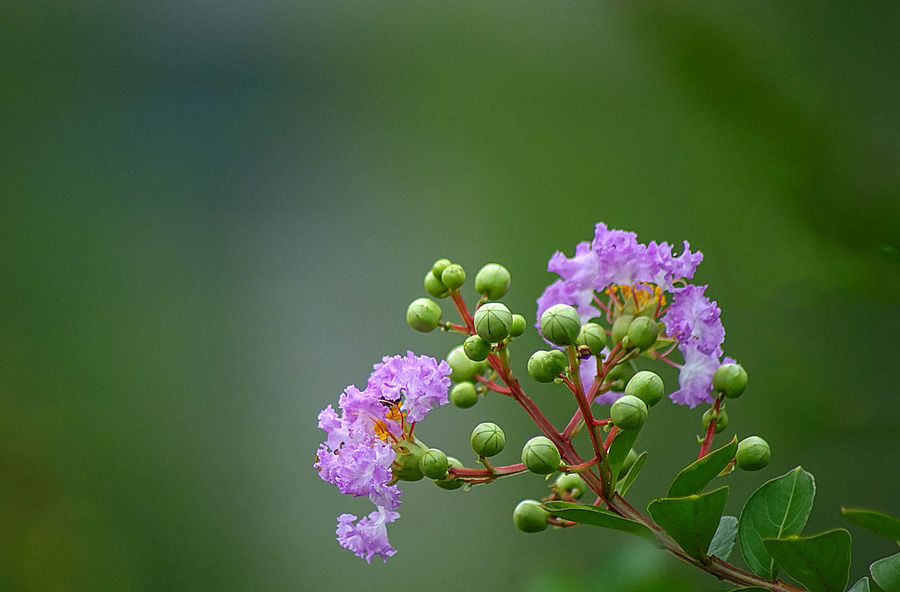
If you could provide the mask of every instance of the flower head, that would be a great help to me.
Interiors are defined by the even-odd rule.
[[[339,399],[340,416],[330,404],[318,415],[318,425],[327,435],[317,452],[315,467],[323,480],[336,486],[342,494],[368,497],[376,507],[375,511],[355,524],[356,517],[346,513],[339,517],[338,538],[341,545],[370,562],[376,553],[386,560],[396,552],[387,541],[386,525],[400,516],[394,511],[399,507],[401,491],[394,483],[397,479],[394,468],[397,451],[413,440],[412,427],[434,407],[446,404],[449,400],[450,368],[446,361],[439,362],[427,356],[416,357],[411,351],[405,356],[384,357],[382,363],[376,364],[364,391],[349,385]]]
[[[635,233],[609,229],[604,223],[597,223],[593,241],[578,243],[573,257],[568,258],[561,252],[554,253],[547,268],[561,277],[547,288],[538,300],[538,318],[551,306],[561,303],[576,307],[582,322],[605,313],[610,323],[621,314],[642,314],[656,318],[662,313],[667,336],[678,341],[678,348],[685,360],[679,376],[680,389],[669,396],[674,402],[694,406],[703,401],[710,401],[711,377],[720,362],[725,334],[718,306],[705,295],[706,287],[689,284],[703,258],[702,252],[691,251],[689,243],[685,241],[680,255],[673,255],[673,246],[666,243],[639,243]],[[620,394],[605,393],[596,398],[599,403],[613,402]],[[595,365],[582,364],[582,376],[594,371]],[[666,310],[665,291],[672,295],[671,303]],[[609,296],[608,306],[601,300],[604,294]]]

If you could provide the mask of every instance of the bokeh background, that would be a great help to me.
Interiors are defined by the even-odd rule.
[[[765,435],[773,447],[774,462],[762,472],[729,476],[732,515],[759,484],[800,464],[817,477],[818,495],[807,533],[843,525],[855,534],[853,580],[896,547],[842,520],[840,505],[871,507],[899,515],[900,277],[898,6],[888,2],[472,2],[247,0],[133,3],[98,0],[46,3],[6,0],[0,7],[0,589],[14,591],[119,590],[359,590],[382,589],[574,591],[711,590],[726,586],[620,534],[582,528],[531,536],[515,532],[509,516],[517,500],[543,494],[541,479],[522,477],[467,492],[445,492],[424,481],[406,486],[401,519],[389,528],[397,556],[368,567],[333,540],[336,514],[369,512],[369,502],[340,496],[313,471],[317,413],[351,383],[363,386],[373,363],[407,349],[442,357],[457,341],[448,334],[417,335],[403,323],[406,304],[423,294],[421,279],[433,260],[446,255],[473,273],[486,261],[503,261],[514,275],[508,305],[532,317],[535,299],[553,278],[544,267],[552,253],[591,238],[595,221],[635,231],[643,241],[688,241],[706,255],[697,277],[723,309],[728,351],[750,370],[751,390],[729,406],[732,433]],[[700,412],[663,404],[639,442],[650,457],[632,494],[640,506],[661,494],[678,469],[695,457]],[[469,410],[442,408],[418,428],[421,438],[471,462],[467,434],[479,421],[496,420],[508,430],[510,463],[533,430],[509,400],[488,399]],[[553,388],[539,387],[533,395],[561,423],[572,408]],[[515,369],[540,342],[531,335],[513,352]]]

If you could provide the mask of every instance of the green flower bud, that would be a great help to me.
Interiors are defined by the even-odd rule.
[[[419,298],[411,303],[407,309],[406,318],[408,324],[414,329],[418,331],[427,333],[435,329],[438,325],[442,316],[442,311],[439,305],[433,301],[427,298]]]
[[[624,476],[637,460],[638,456],[637,452],[632,448],[628,452],[620,470],[620,474]]]
[[[508,270],[501,264],[488,264],[481,268],[475,278],[475,288],[477,293],[484,295],[490,300],[497,300],[501,298],[508,292],[510,284],[510,275]]]
[[[736,464],[738,468],[749,471],[753,471],[761,469],[768,465],[771,457],[771,451],[768,443],[760,437],[756,436],[751,436],[739,442],[736,454]]]
[[[466,274],[464,270],[459,264],[451,264],[444,269],[441,275],[441,281],[448,289],[453,290],[457,289],[462,286],[466,278]]]
[[[719,433],[725,430],[729,421],[728,416],[726,411],[720,409],[716,417],[716,422],[715,433]],[[705,430],[708,428],[713,416],[713,409],[709,409],[702,415],[702,424]]]
[[[458,346],[449,352],[446,359],[451,368],[450,379],[455,382],[468,381],[473,379],[475,375],[484,371],[488,366],[487,362],[476,362],[469,359],[462,346]]]
[[[512,314],[512,324],[510,328],[510,337],[518,337],[525,333],[526,325],[526,320],[524,316],[519,314]]]
[[[448,459],[444,452],[435,448],[430,448],[423,453],[419,462],[419,469],[424,475],[432,479],[443,479],[446,475],[449,464]]]
[[[465,483],[457,478],[443,477],[445,478],[439,479],[434,481],[435,485],[446,490],[453,490],[461,488]],[[447,457],[448,467],[459,468],[463,468],[463,464],[457,459],[453,457]]]
[[[649,371],[640,371],[633,376],[628,382],[624,390],[625,394],[633,395],[639,398],[649,407],[654,405],[660,401],[664,393],[664,385],[662,380],[656,373]]]
[[[576,473],[567,474],[563,473],[556,479],[555,486],[558,492],[569,492],[574,499],[580,499],[586,490],[586,485],[581,476]]]
[[[617,365],[610,369],[605,378],[606,382],[610,383],[612,392],[623,392],[627,384],[635,374],[635,370],[630,362],[624,362]]]
[[[486,360],[491,350],[491,344],[477,335],[467,337],[463,344],[463,349],[467,357],[472,361],[479,362]]]
[[[458,383],[452,387],[449,394],[449,398],[452,404],[459,408],[469,408],[475,405],[478,401],[478,395],[474,384],[469,381],[464,381]]]
[[[472,448],[478,456],[489,457],[495,455],[502,451],[505,445],[505,434],[499,426],[493,423],[486,422],[478,425],[473,431],[470,438],[470,443]]]
[[[394,475],[399,479],[405,481],[417,481],[423,478],[423,474],[419,467],[419,462],[427,447],[418,440],[403,440],[395,447],[396,455],[391,467]]]
[[[474,317],[475,330],[482,339],[492,343],[496,343],[506,338],[509,334],[512,323],[512,315],[508,308],[503,304],[498,302],[490,302],[484,304],[476,310]]]
[[[748,375],[745,369],[739,363],[722,364],[715,372],[713,378],[713,389],[717,392],[723,392],[727,398],[736,398],[742,395],[747,387],[748,379]]]
[[[581,327],[580,317],[574,307],[563,304],[557,304],[544,311],[540,319],[541,334],[553,344],[562,346],[574,344]]]
[[[561,459],[559,451],[550,439],[544,436],[537,436],[527,441],[523,448],[521,455],[522,461],[531,472],[542,475],[546,475],[554,472],[558,469]]]
[[[596,355],[600,354],[607,344],[607,335],[603,327],[596,323],[587,323],[582,326],[576,339],[576,345],[588,347],[592,355]]]
[[[446,298],[449,294],[449,290],[442,283],[439,278],[435,277],[433,273],[430,271],[426,273],[424,281],[424,288],[429,295],[435,298]]]
[[[630,325],[634,318],[633,315],[621,315],[616,318],[611,330],[611,337],[614,344],[618,344],[626,336]]]
[[[613,423],[622,430],[638,430],[642,427],[648,416],[648,410],[646,405],[642,400],[635,396],[629,395],[624,395],[611,405],[610,416]]]
[[[636,317],[630,324],[628,328],[627,335],[631,344],[641,350],[645,350],[651,346],[657,341],[659,334],[659,325],[657,321],[647,317]]]
[[[549,352],[545,350],[538,350],[532,354],[527,363],[527,371],[530,377],[536,381],[542,383],[548,383],[553,381],[556,376],[546,367],[544,363]]]
[[[547,526],[547,519],[549,515],[547,511],[543,509],[539,502],[532,500],[522,500],[516,507],[513,514],[513,521],[516,527],[520,530],[527,533],[533,533],[545,530]]]
[[[431,272],[436,279],[441,279],[444,270],[451,265],[451,260],[444,258],[436,260],[432,267]]]
[[[555,376],[564,372],[568,366],[568,359],[565,353],[559,350],[553,349],[547,350],[547,354],[543,361],[544,366],[546,370]]]

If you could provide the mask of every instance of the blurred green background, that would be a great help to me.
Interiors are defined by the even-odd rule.
[[[541,479],[525,477],[466,492],[444,492],[425,482],[406,485],[401,519],[389,528],[397,556],[369,567],[333,540],[337,514],[369,512],[369,502],[340,496],[311,468],[320,434],[315,415],[352,382],[362,387],[374,362],[407,349],[442,357],[456,342],[452,335],[416,335],[402,321],[407,302],[422,295],[421,279],[432,260],[446,255],[474,272],[486,261],[505,262],[514,276],[508,305],[531,317],[536,297],[554,277],[544,269],[551,254],[591,238],[595,221],[638,232],[641,240],[689,241],[706,255],[697,279],[719,303],[728,333],[726,350],[750,369],[751,390],[730,406],[731,433],[765,435],[775,459],[764,472],[729,476],[731,514],[760,483],[801,464],[818,478],[818,500],[806,532],[844,525],[855,535],[853,579],[896,547],[841,520],[840,505],[867,506],[899,515],[900,267],[898,5],[867,2],[590,3],[586,2],[320,2],[273,0],[45,3],[5,0],[0,11],[0,589],[13,591],[118,590],[357,590],[382,589],[576,591],[711,590],[726,586],[622,535],[582,528],[531,536],[515,532],[509,516],[518,499],[543,495]],[[651,455],[632,494],[640,506],[662,493],[669,479],[695,455],[700,412],[663,404],[640,442]],[[468,460],[467,434],[478,421],[497,420],[508,430],[510,463],[533,430],[509,400],[486,400],[470,410],[441,409],[417,430],[424,440]],[[560,423],[572,405],[551,388],[533,388],[534,397]],[[515,369],[539,343],[533,335],[513,352]]]

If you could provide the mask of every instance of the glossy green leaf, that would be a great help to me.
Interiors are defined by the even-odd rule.
[[[616,486],[616,492],[624,497],[627,492],[637,477],[645,461],[648,453],[644,452],[638,456],[626,475]]]
[[[639,432],[638,430],[621,430],[616,435],[608,451],[607,460],[609,466],[612,484],[616,484],[623,464],[636,439]]]
[[[682,548],[688,554],[699,559],[705,557],[718,527],[727,498],[729,488],[723,487],[706,494],[689,496],[680,498],[665,498],[656,500],[650,503],[648,510],[653,520],[669,534]]]
[[[847,592],[870,592],[869,581],[867,577],[863,577],[852,586]]]
[[[649,528],[637,522],[624,518],[606,510],[593,506],[561,501],[550,501],[543,504],[550,513],[560,518],[582,524],[593,525],[629,533],[640,537],[652,543],[657,544],[654,534]]]
[[[763,542],[764,538],[782,538],[800,533],[805,525],[812,507],[815,491],[814,476],[798,467],[788,473],[765,483],[751,495],[744,507],[739,518],[738,533],[742,554],[751,571],[768,579],[775,579],[777,568]]]
[[[722,516],[709,548],[708,555],[717,557],[723,560],[727,560],[734,546],[736,540],[738,521],[736,517],[730,516]]]
[[[879,535],[892,539],[896,541],[900,541],[900,520],[886,514],[872,510],[864,509],[841,508],[841,511],[845,517],[857,524]]]
[[[776,539],[764,539],[764,544],[776,563],[792,577],[803,585],[811,592],[843,592],[848,582],[851,557],[851,537],[849,532],[844,529],[836,529],[810,537],[792,536]]]
[[[669,488],[667,495],[670,498],[683,497],[700,493],[731,461],[735,456],[738,444],[737,436],[728,444],[710,453],[687,466],[676,476]]]
[[[870,572],[874,581],[882,588],[886,591],[900,591],[900,553],[874,562],[870,567]]]

